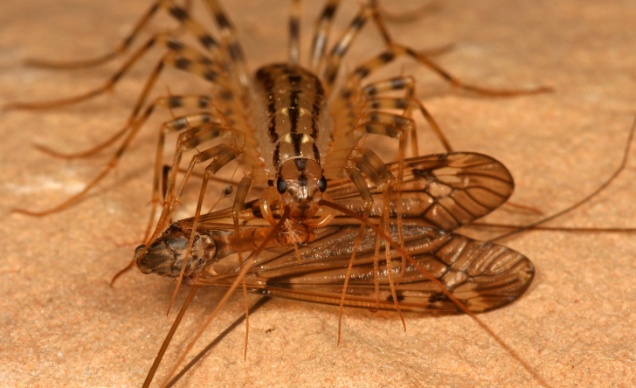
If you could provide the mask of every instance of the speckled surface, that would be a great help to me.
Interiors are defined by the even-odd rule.
[[[40,219],[9,213],[12,207],[44,208],[79,190],[108,159],[104,155],[85,161],[58,161],[32,148],[35,141],[62,150],[83,150],[120,128],[156,54],[134,70],[112,94],[73,107],[44,112],[0,112],[0,215],[1,297],[0,386],[140,386],[171,320],[164,314],[173,283],[134,272],[126,275],[112,289],[107,284],[114,273],[126,264],[142,235],[147,216],[157,119],[150,124],[121,163],[121,167],[77,207]],[[437,4],[437,10],[416,22],[389,25],[396,39],[419,49],[453,43],[455,49],[437,59],[445,68],[465,80],[484,86],[509,87],[554,86],[552,94],[503,99],[468,95],[453,91],[442,81],[410,62],[394,71],[416,75],[420,95],[456,149],[482,152],[499,158],[512,172],[518,185],[512,200],[550,213],[571,204],[599,185],[617,166],[636,110],[636,30],[636,4],[632,0],[535,2],[485,0],[478,2],[456,0]],[[337,346],[337,308],[276,300],[252,316],[247,360],[243,360],[244,329],[235,331],[181,383],[186,386],[427,386],[530,386],[539,385],[468,317],[426,318],[406,314],[407,332],[394,314],[346,310],[341,346]],[[536,279],[526,295],[513,305],[481,317],[552,386],[632,386],[636,384],[636,241],[633,234],[532,232],[506,240],[505,244],[529,256],[537,267]],[[118,65],[73,72],[57,72],[23,67],[20,59],[30,57],[66,59],[85,58],[105,52],[121,39],[144,10],[145,4],[59,0],[3,1],[0,7],[0,103],[18,100],[41,100],[80,93],[107,78]],[[284,59],[286,1],[251,1],[249,10],[239,11],[240,1],[227,8],[241,32],[251,66]],[[636,160],[631,160],[625,173],[595,201],[554,224],[571,226],[635,227]],[[216,289],[200,293],[178,339],[179,347],[222,294]],[[223,310],[206,335],[210,339],[242,311],[238,296]],[[360,60],[378,45],[377,36],[370,33],[352,54]],[[514,223],[530,219],[513,211],[500,211],[490,219]],[[413,9],[416,2],[380,2],[398,13]],[[184,76],[177,74],[165,82],[176,93]],[[156,22],[151,31],[164,31],[166,24]],[[352,16],[350,6],[343,10],[343,21]],[[434,144],[424,150],[440,150]]]

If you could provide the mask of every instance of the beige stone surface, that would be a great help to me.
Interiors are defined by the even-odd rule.
[[[114,174],[77,206],[40,219],[9,213],[14,206],[40,209],[56,204],[82,188],[107,161],[106,153],[87,160],[65,161],[52,158],[31,147],[35,142],[62,150],[82,150],[115,132],[124,122],[145,77],[158,55],[159,49],[126,77],[113,93],[75,106],[42,112],[22,111],[0,112],[0,237],[0,323],[0,386],[140,386],[175,313],[164,315],[174,283],[131,271],[110,289],[109,278],[127,263],[142,235],[147,215],[157,125],[163,118],[152,119]],[[436,10],[415,22],[391,24],[390,29],[397,40],[419,49],[454,43],[453,50],[437,59],[446,69],[466,81],[492,87],[554,86],[555,93],[511,98],[493,98],[460,93],[409,60],[392,71],[416,75],[420,95],[456,149],[482,152],[500,159],[516,177],[515,202],[535,207],[549,214],[577,201],[600,184],[618,165],[636,110],[636,4],[632,0],[586,1],[436,1]],[[406,314],[406,333],[395,314],[346,310],[341,345],[337,346],[338,308],[275,299],[251,317],[248,356],[243,360],[244,328],[234,331],[180,383],[185,386],[307,386],[314,387],[447,386],[538,386],[531,376],[468,317],[427,318]],[[552,386],[635,386],[636,382],[636,242],[633,233],[573,233],[534,231],[505,240],[505,244],[529,256],[538,268],[535,281],[525,296],[509,307],[483,315],[482,319]],[[117,69],[117,63],[82,71],[54,71],[24,67],[20,60],[29,57],[70,60],[102,54],[123,38],[150,2],[88,2],[72,0],[3,0],[0,9],[0,102],[44,100],[73,95],[98,85]],[[284,29],[287,1],[236,1],[228,9],[240,31],[252,69],[261,63],[284,60],[286,43]],[[631,160],[625,172],[596,200],[552,225],[611,227],[635,227],[636,160]],[[200,292],[176,342],[179,350],[223,293],[217,289]],[[210,340],[241,312],[241,298],[235,297],[204,336]],[[173,71],[155,90],[176,93],[199,82]],[[353,54],[358,61],[378,49],[378,36],[368,31]],[[535,219],[506,209],[490,219],[512,223]],[[398,14],[417,8],[416,1],[380,2]],[[160,32],[173,25],[160,18],[151,29]],[[345,23],[356,8],[348,4],[342,12]],[[176,350],[169,351],[167,363],[174,360]],[[424,133],[421,141],[434,141]],[[434,144],[425,151],[440,150]]]

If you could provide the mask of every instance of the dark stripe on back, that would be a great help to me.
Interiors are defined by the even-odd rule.
[[[280,145],[276,144],[273,154],[273,162],[274,166],[278,166],[280,161],[280,155],[279,146]]]
[[[294,152],[297,156],[301,154],[301,150],[302,140],[305,135],[301,133],[291,133],[290,135],[292,140]]]
[[[305,170],[307,163],[307,159],[305,158],[296,158],[298,159],[294,159],[294,160],[296,167],[299,171],[301,171]]]
[[[290,100],[288,108],[288,112],[290,123],[290,133],[294,134],[297,133],[298,121],[300,115],[299,104],[299,94],[302,93],[301,88],[301,83],[302,77],[288,70],[288,80],[290,84]],[[296,148],[296,145],[293,146]]]
[[[320,117],[321,111],[321,106],[320,102],[324,100],[324,89],[319,79],[316,77],[314,81],[314,85],[316,93],[316,97],[313,104],[312,103],[313,108],[312,113],[312,131],[311,135],[313,139],[317,139],[318,135],[318,121]]]
[[[298,156],[302,154],[305,136],[311,137],[315,142],[319,134],[319,120],[324,102],[325,92],[320,80],[310,72],[300,67],[286,64],[273,64],[262,68],[258,70],[255,77],[257,82],[261,85],[267,111],[269,140],[276,147],[273,159],[275,165],[280,162],[281,152],[294,154]],[[320,161],[320,156],[315,145],[310,157]],[[288,146],[282,146],[279,142],[287,135]]]
[[[270,119],[268,130],[270,141],[274,144],[276,144],[278,140],[278,135],[276,132],[275,112],[276,104],[275,98],[270,98],[267,107]],[[273,92],[273,80],[270,75],[266,68],[262,68],[257,71],[256,78],[263,84],[265,95],[271,96]],[[275,157],[279,153],[275,152]]]
[[[320,161],[320,153],[315,143],[313,146],[313,148],[314,156],[315,160]],[[333,135],[331,135],[332,140],[333,139]]]

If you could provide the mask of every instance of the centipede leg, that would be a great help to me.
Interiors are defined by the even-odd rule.
[[[410,111],[415,110],[419,110],[447,152],[453,152],[452,146],[442,131],[439,125],[434,118],[426,108],[424,104],[415,97],[415,81],[413,77],[407,76],[401,76],[365,85],[362,89],[362,91],[366,98],[365,105],[368,109],[379,110],[394,110],[401,111],[405,117],[411,117]],[[411,131],[412,156],[419,156],[417,137],[417,131]],[[384,92],[396,91],[397,90],[405,90],[405,97],[388,97],[382,96]]]
[[[174,52],[170,52],[159,62],[149,77],[142,93],[139,98],[131,117],[135,117],[146,99],[149,92],[162,70],[166,64],[172,65],[178,68],[192,73],[197,74],[210,81],[217,81],[218,73],[212,69],[213,65],[205,65],[193,62],[189,56],[190,52],[185,52],[183,56]],[[41,211],[33,211],[25,209],[15,209],[14,211],[20,213],[35,216],[42,216],[54,213],[62,210],[77,203],[85,194],[99,183],[110,171],[114,169],[134,138],[140,130],[143,120],[132,123],[128,132],[124,139],[107,165],[98,176],[91,181],[84,189],[57,206],[47,210]]]
[[[470,84],[462,81],[445,70],[430,58],[431,57],[422,51],[418,52],[398,43],[392,39],[384,22],[377,0],[372,0],[369,5],[372,9],[372,19],[377,29],[381,35],[388,49],[392,51],[396,51],[405,50],[410,57],[439,75],[453,86],[469,91],[484,95],[506,97],[551,92],[553,88],[543,86],[526,89],[499,89],[483,87]]]
[[[151,241],[157,238],[162,231],[171,221],[172,215],[180,201],[185,186],[193,172],[195,165],[210,159],[216,157],[215,152],[221,152],[220,145],[199,153],[193,157],[188,168],[187,167],[178,189],[176,185],[176,176],[178,172],[183,153],[194,148],[203,142],[214,138],[231,130],[227,126],[217,123],[209,122],[205,122],[184,130],[179,134],[176,149],[167,183],[166,196],[160,218],[155,227],[155,231],[147,241]],[[155,168],[155,173],[156,177],[153,186],[153,202],[158,203],[159,179],[160,171],[162,167],[161,161],[162,145],[157,147],[157,156]],[[163,143],[163,136],[160,136],[160,142]]]
[[[81,61],[65,62],[57,62],[44,60],[34,59],[27,60],[27,64],[33,66],[57,69],[75,69],[99,66],[125,54],[130,48],[136,39],[158,12],[163,9],[170,16],[178,22],[182,28],[189,30],[201,43],[205,47],[211,49],[218,47],[215,40],[211,37],[199,23],[190,18],[189,11],[191,8],[190,0],[186,2],[185,7],[180,7],[170,0],[159,0],[155,2],[135,24],[132,30],[121,42],[115,50],[95,58]],[[176,35],[176,31],[171,34]]]
[[[204,0],[205,4],[208,8],[219,28],[222,42],[227,53],[228,62],[237,68],[237,77],[239,82],[243,87],[247,87],[249,82],[248,73],[244,52],[237,37],[236,30],[231,22],[216,0]]]
[[[365,5],[363,5],[358,13],[351,22],[348,28],[334,45],[325,59],[326,65],[321,77],[324,82],[324,87],[327,95],[331,94],[333,87],[338,75],[343,58],[347,52],[359,32],[367,22],[372,13],[372,9]]]
[[[155,170],[153,181],[150,218],[145,234],[144,241],[146,241],[153,223],[156,207],[160,202],[159,192],[163,182],[166,195],[172,193],[183,152],[192,149],[202,143],[213,139],[227,132],[226,127],[220,123],[212,121],[213,116],[206,113],[201,113],[179,117],[169,122],[163,124],[159,132],[158,141],[156,149]],[[173,164],[170,169],[170,173],[165,180],[161,179],[162,175],[163,157],[166,135],[170,132],[182,132],[177,143],[176,152],[174,157]],[[171,197],[167,201],[164,194],[164,205],[175,199]]]
[[[159,141],[157,146],[150,215],[144,235],[143,241],[147,243],[155,238],[167,225],[175,208],[178,197],[170,196],[170,200],[166,200],[167,195],[174,190],[177,172],[181,172],[179,166],[182,154],[186,151],[205,141],[212,139],[225,132],[226,128],[217,123],[211,123],[209,114],[197,114],[182,117],[178,117],[171,121],[163,124],[158,137]],[[177,144],[177,151],[173,165],[166,168],[161,164],[166,132],[181,131]],[[163,185],[162,194],[164,208],[160,219],[155,227],[155,231],[153,237],[149,239],[154,223],[157,206],[160,202],[160,189]],[[135,261],[134,256],[127,266],[116,273],[111,280],[111,285],[124,273],[133,268]],[[189,177],[192,172],[187,170],[183,173]],[[180,96],[187,100],[196,96]],[[167,177],[163,174],[168,171]]]
[[[325,51],[330,32],[331,27],[333,23],[333,19],[340,3],[340,0],[328,0],[326,3],[320,15],[315,23],[315,30],[312,42],[310,64],[310,69],[317,74],[325,57]]]

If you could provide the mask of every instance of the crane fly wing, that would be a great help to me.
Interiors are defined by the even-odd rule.
[[[484,216],[504,203],[512,194],[514,187],[513,178],[503,164],[488,156],[476,153],[457,152],[445,154],[428,155],[420,157],[405,159],[402,179],[391,192],[390,217],[394,218],[398,216],[398,198],[402,205],[401,216],[404,224],[435,227],[447,231],[452,231],[474,220]],[[353,183],[348,179],[329,181],[327,193],[335,203],[361,215],[365,212],[365,205]],[[199,229],[226,228],[233,225],[231,208],[202,215],[199,220]],[[256,200],[245,203],[240,217],[242,226],[267,226],[260,213],[260,202]],[[384,208],[384,188],[376,187],[372,189],[373,204],[368,215],[369,219],[376,219],[380,217]],[[359,221],[347,216],[338,216],[332,223],[338,225],[348,225],[359,224]],[[388,172],[397,177],[400,164],[396,162],[387,165]]]
[[[515,187],[511,175],[501,163],[487,156],[474,153],[450,153],[412,158],[387,165],[388,172],[397,177],[402,167],[401,179],[388,191],[391,204],[384,206],[387,187],[372,187],[373,203],[367,215],[371,222],[378,223],[385,209],[389,209],[387,231],[392,241],[399,242],[398,219],[405,239],[399,244],[416,262],[404,260],[399,252],[392,248],[386,253],[386,241],[354,217],[340,215],[328,226],[314,229],[315,235],[310,244],[302,246],[269,246],[254,258],[244,281],[250,291],[268,295],[323,303],[340,304],[348,266],[358,243],[345,295],[345,305],[389,309],[395,308],[389,276],[393,283],[401,309],[436,315],[462,312],[428,276],[434,276],[458,299],[472,311],[481,312],[504,306],[519,297],[530,284],[534,271],[531,261],[511,249],[493,243],[481,242],[450,232],[494,210],[508,199]],[[240,267],[236,255],[230,253],[216,254],[214,261],[186,280],[189,284],[207,286],[230,286],[235,280]],[[365,205],[356,188],[349,179],[330,181],[328,192],[335,202],[353,212],[364,214]],[[231,224],[231,210],[223,210],[201,216],[196,234],[212,233],[214,241],[231,241],[220,237],[220,228]],[[245,203],[240,217],[242,234],[268,226],[259,213],[259,201]],[[192,223],[189,218],[179,223]]]
[[[390,217],[398,217],[397,200],[401,201],[401,216],[405,224],[410,224],[435,227],[448,231],[452,231],[474,220],[484,216],[504,203],[512,194],[514,187],[513,178],[503,164],[488,156],[475,153],[458,152],[423,156],[404,160],[402,180],[394,186],[390,207]],[[334,188],[329,193],[335,202],[355,212],[362,214],[364,210],[364,203],[353,185],[335,182],[329,186]],[[368,218],[380,217],[383,209],[383,192],[381,187],[372,191],[374,202]],[[386,166],[393,176],[398,176],[400,164],[396,162]],[[341,217],[336,222],[342,224],[355,223],[347,217]]]
[[[399,252],[391,250],[389,264],[386,258],[384,246],[380,248],[379,254],[375,255],[376,234],[370,228],[365,229],[358,247],[345,295],[344,304],[348,306],[385,309],[395,309],[389,279],[390,271],[401,309],[431,315],[453,314],[463,312],[423,273],[428,272],[437,279],[458,299],[474,312],[481,312],[499,308],[512,302],[526,290],[533,278],[534,267],[526,257],[515,251],[493,243],[476,241],[462,235],[447,233],[440,229],[420,226],[404,226],[404,249],[416,262],[402,261]],[[360,228],[356,226],[331,226],[322,229],[317,243],[283,252],[273,250],[259,258],[244,278],[249,291],[271,296],[336,305],[340,303],[348,266]],[[229,286],[235,279],[234,272],[221,276],[204,271],[188,282],[192,284],[210,286]],[[391,239],[397,239],[397,226],[393,224],[390,228]],[[380,287],[377,293],[374,284],[376,277]],[[378,270],[374,274],[374,261],[378,262]]]

